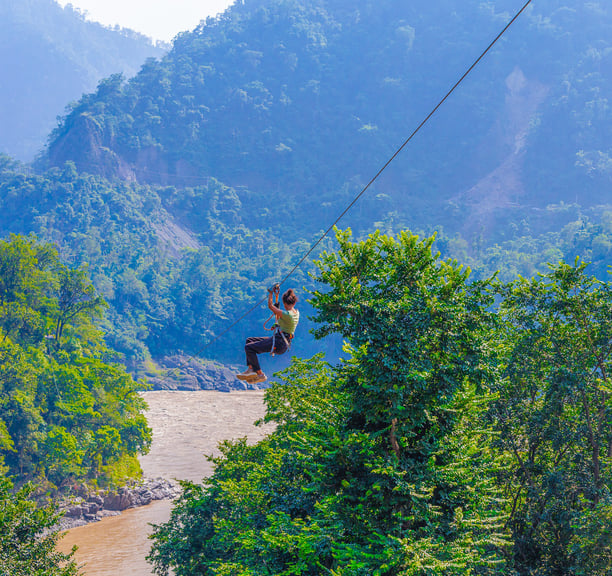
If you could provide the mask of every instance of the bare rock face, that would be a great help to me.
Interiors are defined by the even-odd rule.
[[[134,506],[134,500],[131,492],[126,491],[114,494],[112,493],[107,495],[104,500],[104,508],[108,510],[115,511],[121,511],[130,508]]]

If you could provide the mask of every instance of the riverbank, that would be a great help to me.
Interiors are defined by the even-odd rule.
[[[144,367],[134,375],[138,378],[145,378],[152,390],[192,391],[205,390],[226,392],[263,389],[269,386],[268,382],[256,384],[236,379],[236,372],[240,372],[245,368],[241,366],[229,366],[212,361],[204,360],[190,356],[177,354],[160,358],[155,362],[148,362],[148,372]]]
[[[134,482],[117,490],[99,491],[90,494],[86,493],[79,496],[74,496],[58,503],[59,508],[63,515],[58,524],[57,528],[62,531],[68,530],[94,522],[98,522],[105,518],[119,515],[122,511],[147,505],[158,500],[174,499],[180,492],[180,486],[175,482],[162,478],[144,479]]]
[[[199,449],[203,434],[211,440],[205,444],[211,448],[210,455],[232,429],[243,430],[243,425],[251,428],[255,419],[249,422],[249,410],[243,412],[241,404],[248,398],[247,407],[251,406],[251,398],[257,397],[257,414],[263,399],[263,390],[206,391],[207,397],[212,403],[203,407],[201,402],[196,402],[195,407],[184,405],[178,415],[171,407],[176,400],[183,405],[183,399],[189,398],[189,392],[204,392],[195,390],[189,391],[163,390],[141,393],[150,406],[146,415],[153,430],[153,443],[150,453],[139,458],[146,477],[155,473],[155,478],[148,477],[131,483],[117,490],[88,492],[84,491],[57,503],[64,514],[57,526],[59,530],[65,531],[110,517],[119,515],[122,511],[147,505],[158,500],[172,500],[181,492],[178,479],[198,481],[213,471],[203,454],[193,454],[194,469],[183,464],[181,476],[172,475],[175,442],[180,441],[183,450]],[[197,422],[200,415],[217,422],[212,428],[207,422]],[[221,430],[215,430],[215,426],[221,426]],[[217,414],[210,414],[211,409]]]

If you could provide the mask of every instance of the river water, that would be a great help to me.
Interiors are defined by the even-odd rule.
[[[218,454],[217,444],[222,440],[248,437],[249,442],[256,442],[271,430],[271,426],[257,427],[253,423],[264,415],[263,391],[244,391],[228,393],[209,391],[181,392],[170,391],[155,391],[142,393],[149,406],[147,416],[153,431],[153,441],[150,453],[140,459],[145,477],[199,481],[212,472],[212,466],[204,455]],[[63,552],[75,545],[79,547],[75,557],[87,576],[152,576],[152,570],[146,559],[151,543],[148,537],[151,531],[150,523],[158,524],[167,521],[173,504],[168,501],[159,501],[148,506],[125,511],[119,516],[107,518],[99,522],[69,530],[61,541],[59,547]]]

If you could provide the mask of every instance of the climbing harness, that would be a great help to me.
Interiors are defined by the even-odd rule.
[[[280,337],[284,342],[286,347],[283,353],[289,350],[291,346],[291,342],[293,338],[292,334],[285,335],[286,333],[282,331],[280,326],[276,321],[269,329],[266,324],[272,319],[276,317],[274,313],[263,323],[264,330],[273,331],[272,338],[271,356],[276,356],[276,340]],[[277,283],[268,288],[268,292],[273,294],[274,298],[274,305],[276,308],[280,308],[279,304],[280,284]]]
[[[270,353],[272,357],[276,355],[276,340],[279,335],[284,342],[286,347],[283,353],[287,352],[291,346],[291,341],[294,335],[289,335],[289,340],[286,339],[285,333],[281,330],[279,325],[275,323],[274,327],[275,327],[272,337],[272,348]]]

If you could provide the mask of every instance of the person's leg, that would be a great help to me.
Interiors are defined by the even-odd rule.
[[[260,339],[260,337],[247,337],[245,345],[245,349],[246,363],[248,370],[249,371],[255,372],[254,365],[259,367],[258,359],[256,354],[251,351],[250,346],[252,344]]]
[[[262,372],[258,358],[258,354],[269,352],[271,351],[273,343],[273,337],[249,337],[245,346],[246,360],[247,365],[251,367],[257,374],[262,374]]]

